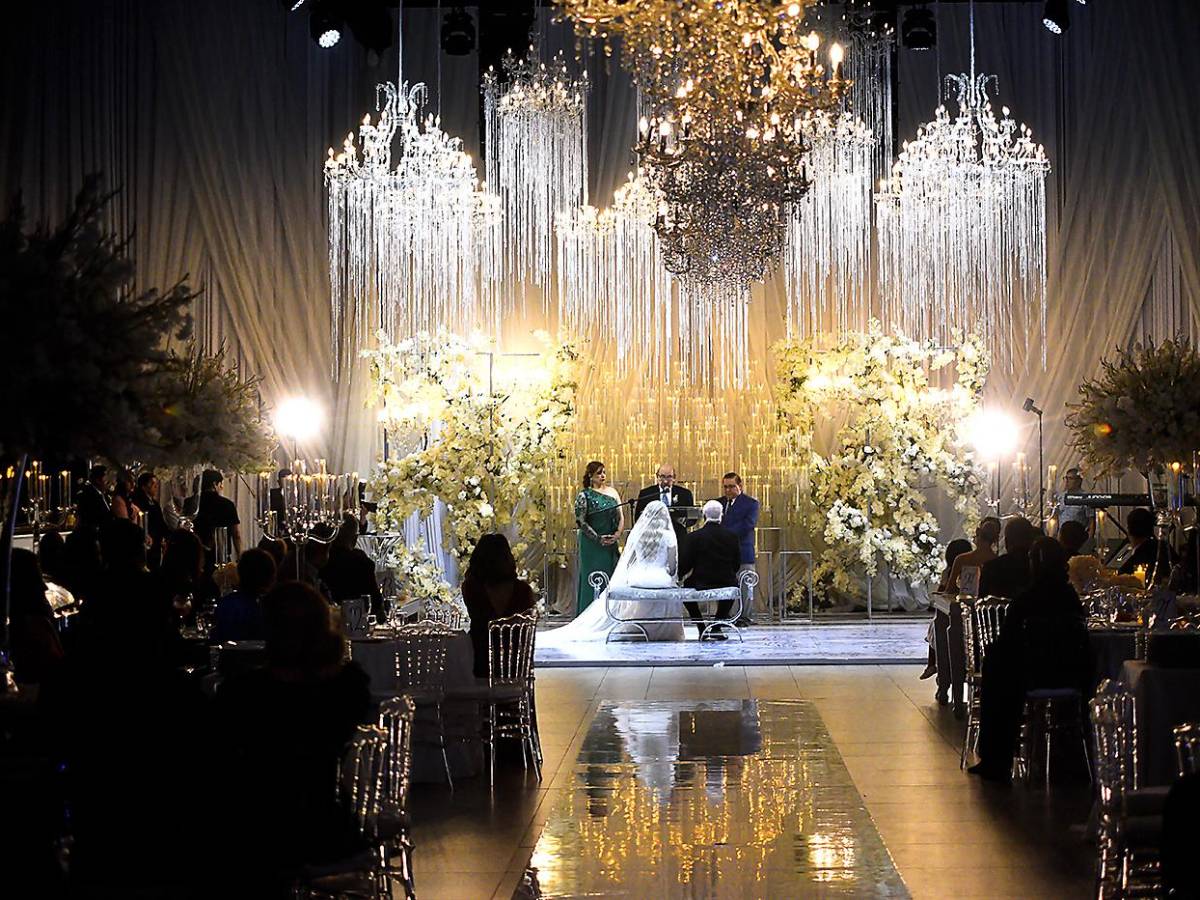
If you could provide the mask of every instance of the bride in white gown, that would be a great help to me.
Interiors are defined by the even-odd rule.
[[[648,588],[677,588],[678,543],[667,508],[658,500],[648,505],[635,524],[609,583],[609,587]],[[622,633],[618,621],[607,613],[606,591],[568,625],[538,634],[538,646],[550,647],[565,643],[589,641],[604,641],[613,625],[618,625],[617,633]],[[621,601],[615,604],[620,618],[629,619],[644,616],[649,619],[665,617],[682,618],[684,613],[681,601],[660,602]],[[684,639],[682,622],[665,622],[660,624],[644,626],[651,641],[679,641]],[[628,633],[640,636],[640,631],[630,625]]]

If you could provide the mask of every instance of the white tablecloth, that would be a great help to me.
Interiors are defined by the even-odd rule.
[[[360,665],[369,677],[371,694],[378,699],[394,695],[398,692],[395,668],[396,639],[377,638],[351,640],[352,659]],[[433,745],[432,714],[420,711],[414,732],[413,775],[415,781],[428,782],[445,781],[445,776],[441,754]],[[446,664],[445,687],[447,691],[477,684],[473,672],[473,647],[469,635],[464,633],[452,639],[449,645]],[[447,750],[452,776],[456,778],[473,776],[482,769],[481,747],[476,743],[453,742]],[[446,733],[464,733],[480,720],[475,703],[455,703],[443,703],[443,716]]]

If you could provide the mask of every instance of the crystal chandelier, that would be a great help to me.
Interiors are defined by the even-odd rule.
[[[867,327],[870,275],[872,161],[876,147],[875,136],[861,121],[845,112],[836,115],[820,114],[811,117],[807,129],[813,143],[808,162],[813,186],[803,198],[791,207],[784,260],[788,299],[788,334],[811,335],[821,330],[839,333]]]
[[[1046,277],[1045,178],[1050,168],[1043,147],[1035,143],[1027,126],[1016,124],[1006,106],[997,120],[987,93],[987,83],[996,77],[975,74],[973,2],[971,8],[971,73],[946,78],[955,89],[958,112],[953,118],[944,106],[937,107],[934,120],[919,129],[915,139],[904,144],[891,173],[876,195],[883,315],[888,325],[913,337],[949,342],[955,331],[982,334],[994,358],[1013,368],[1016,359],[1028,353],[1030,333],[1040,336],[1043,366],[1045,359]]]
[[[461,141],[442,132],[438,118],[417,119],[426,97],[425,85],[382,84],[376,90],[385,100],[375,125],[365,115],[357,139],[349,133],[339,154],[331,148],[324,168],[328,199],[333,351],[335,375],[341,358],[351,358],[380,328],[393,341],[418,331],[449,327],[461,331],[499,323],[499,284],[502,271],[498,202],[482,191],[471,157],[462,151]],[[392,145],[398,136],[398,152],[393,162]]]
[[[518,61],[510,52],[503,61],[503,77],[490,70],[484,77],[485,128],[487,137],[486,182],[499,197],[503,210],[505,258],[507,275],[518,281],[528,278],[535,284],[544,285],[552,278],[555,218],[587,202],[586,114],[587,75],[572,79],[562,58],[550,66],[536,61],[536,48],[531,46],[525,61]]]
[[[615,192],[613,206],[602,211],[588,205],[558,223],[559,295],[559,320],[574,332],[592,336],[602,357],[623,377],[634,375],[664,383],[681,382],[714,387],[731,387],[743,384],[747,370],[747,330],[749,291],[745,283],[693,282],[668,273],[664,249],[651,224],[660,201],[642,169]]]
[[[783,247],[789,206],[807,191],[805,118],[814,111],[834,108],[848,85],[840,75],[842,48],[831,47],[829,71],[818,60],[819,36],[803,31],[802,13],[814,0],[779,5],[767,0],[699,0],[683,4],[672,0],[560,0],[582,33],[607,40],[619,36],[647,110],[640,123],[636,150],[642,166],[660,198],[654,226],[662,242],[668,270],[693,283],[736,285],[762,279],[772,269]]]

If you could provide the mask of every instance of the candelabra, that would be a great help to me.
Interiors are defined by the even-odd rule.
[[[312,531],[323,524],[335,532],[347,514],[358,520],[361,516],[358,473],[340,474],[328,473],[325,459],[316,460],[315,472],[309,474],[307,460],[294,459],[285,483],[281,480],[277,503],[273,502],[269,485],[269,473],[259,473],[257,486],[258,523],[267,537],[292,543],[297,549],[297,578],[304,543],[309,540],[328,543],[325,539],[314,537]]]

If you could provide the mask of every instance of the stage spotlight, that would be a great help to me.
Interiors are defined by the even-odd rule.
[[[1048,30],[1054,34],[1062,34],[1070,25],[1068,0],[1046,0],[1043,17],[1043,23]]]
[[[321,47],[327,49],[336,45],[342,37],[342,23],[339,18],[331,13],[327,3],[317,3],[312,9],[310,16],[310,34],[313,40]]]
[[[924,5],[910,8],[905,12],[902,20],[901,29],[903,46],[912,50],[928,50],[935,47],[937,36],[936,19],[933,11]]]
[[[441,29],[441,47],[449,55],[466,55],[474,51],[476,44],[476,30],[471,15],[461,6],[456,6],[446,14]]]
[[[1018,429],[1013,419],[1005,414],[994,411],[981,410],[967,421],[965,432],[968,439],[984,459],[997,459],[1010,455],[1015,448],[1018,437]]]
[[[290,438],[294,441],[305,440],[318,433],[323,418],[321,410],[314,402],[304,397],[297,396],[284,400],[276,410],[274,418],[275,429],[280,435]]]

